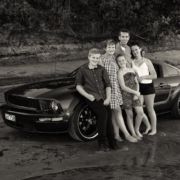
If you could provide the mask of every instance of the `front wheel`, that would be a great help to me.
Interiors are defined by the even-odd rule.
[[[87,104],[83,103],[79,103],[81,104],[78,104],[74,111],[74,113],[71,119],[69,126],[69,133],[72,138],[79,141],[87,141],[95,139],[98,135],[97,128],[96,116],[94,113]]]
[[[172,114],[174,117],[179,118],[180,116],[180,95],[179,95],[174,105],[173,104]]]

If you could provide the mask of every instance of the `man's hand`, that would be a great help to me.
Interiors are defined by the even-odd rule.
[[[108,106],[110,103],[110,99],[105,99],[103,104],[106,106]]]
[[[95,98],[93,95],[89,94],[87,98],[92,102],[96,99]]]

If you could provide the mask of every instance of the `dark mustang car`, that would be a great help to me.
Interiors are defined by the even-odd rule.
[[[23,131],[37,133],[53,133],[68,132],[75,140],[89,140],[93,139],[97,136],[96,117],[89,107],[84,102],[82,97],[76,92],[75,85],[75,77],[77,70],[65,75],[57,79],[28,84],[13,88],[5,93],[6,104],[1,107],[2,117],[7,125]],[[173,116],[180,117],[180,69],[177,68],[167,63],[154,63],[154,64],[158,77],[154,82],[156,91],[155,105],[155,109],[157,113],[173,112]]]

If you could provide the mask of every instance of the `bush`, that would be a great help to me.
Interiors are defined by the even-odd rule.
[[[74,37],[82,40],[97,39],[101,39],[109,37],[116,37],[120,28],[128,28],[134,36],[149,42],[157,41],[170,32],[179,33],[178,30],[180,26],[180,0],[138,0],[134,1],[130,0],[78,0],[76,1],[68,0],[0,0],[0,17],[1,32],[3,31],[3,27],[7,27],[6,24],[11,25],[7,30],[10,36],[12,36],[13,32],[19,31],[20,26],[20,31],[27,34],[32,32],[53,31]]]

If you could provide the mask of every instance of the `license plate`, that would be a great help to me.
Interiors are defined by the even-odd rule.
[[[5,114],[5,119],[7,119],[7,120],[15,122],[16,120],[16,119],[15,115],[10,114],[6,113]]]

